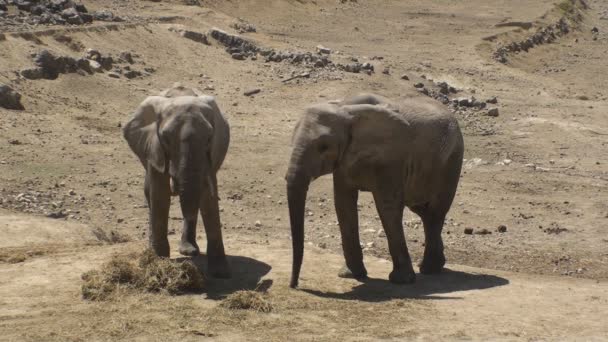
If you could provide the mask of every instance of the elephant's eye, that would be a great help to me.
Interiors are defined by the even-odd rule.
[[[325,143],[323,143],[319,145],[319,152],[322,153],[326,152],[329,148],[329,146]]]

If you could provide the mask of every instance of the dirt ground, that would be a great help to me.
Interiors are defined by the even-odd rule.
[[[558,0],[385,1],[293,0],[202,1],[202,6],[185,6],[179,1],[82,1],[91,10],[108,9],[131,20],[72,27],[0,27],[0,82],[22,93],[25,111],[0,109],[0,315],[0,340],[272,340],[582,340],[608,340],[608,285],[608,79],[608,2],[591,0],[576,8],[577,18],[567,34],[525,52],[509,53],[505,64],[491,57],[499,46],[517,42],[571,14]],[[387,245],[371,196],[364,193],[359,199],[361,234],[370,280],[363,283],[336,277],[342,261],[339,233],[333,208],[330,175],[313,182],[307,204],[306,247],[300,291],[287,289],[291,258],[284,178],[294,123],[306,105],[369,90],[389,97],[420,96],[413,84],[443,81],[460,90],[456,97],[498,98],[499,117],[484,115],[488,110],[456,112],[465,136],[465,161],[460,186],[443,233],[449,270],[438,276],[419,277],[414,286],[396,286],[386,282],[390,268]],[[131,295],[116,301],[93,303],[80,299],[80,275],[116,254],[143,249],[148,218],[143,193],[143,169],[121,136],[121,126],[140,101],[177,81],[214,95],[231,126],[231,147],[218,177],[225,242],[236,275],[231,281],[212,280],[207,295]],[[332,49],[331,60],[370,62],[376,71],[370,75],[277,62],[233,59],[215,39],[207,45],[180,37],[175,31],[185,29],[203,33],[214,27],[236,34],[231,26],[240,19],[255,25],[258,31],[240,34],[266,48],[315,52],[318,44]],[[55,80],[27,80],[17,77],[19,70],[33,67],[31,55],[45,48],[58,55],[81,57],[89,47],[114,56],[126,51],[134,55],[132,69],[153,71],[135,79],[109,77],[107,72],[90,75],[62,74]],[[270,313],[226,310],[217,306],[222,297],[238,289],[253,289],[262,281],[270,285],[267,295],[275,309]],[[421,258],[424,236],[419,219],[409,212],[404,215],[408,247],[416,263]],[[174,198],[169,229],[179,234],[181,226],[180,206]],[[465,228],[485,229],[492,234],[464,234]],[[311,77],[284,81],[307,70]],[[259,95],[243,96],[244,91],[261,88]],[[501,224],[508,228],[503,234],[496,230]],[[206,238],[200,225],[200,243]]]

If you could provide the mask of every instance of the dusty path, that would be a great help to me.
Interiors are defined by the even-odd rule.
[[[602,318],[608,314],[608,285],[590,280],[527,275],[454,265],[439,276],[419,276],[416,284],[411,286],[395,286],[385,280],[392,266],[386,260],[370,257],[365,258],[371,278],[364,282],[340,279],[336,275],[343,262],[342,256],[307,245],[300,289],[292,290],[287,287],[290,273],[290,250],[288,241],[274,241],[267,244],[247,239],[230,238],[227,243],[238,256],[229,258],[235,274],[234,279],[225,281],[210,280],[208,294],[173,297],[165,295],[124,295],[120,300],[103,303],[87,303],[79,298],[80,274],[95,267],[115,253],[126,253],[143,247],[138,242],[111,246],[95,246],[96,240],[88,238],[89,246],[34,258],[18,264],[0,264],[0,336],[7,341],[30,340],[165,340],[170,337],[185,340],[200,340],[203,336],[222,341],[247,340],[341,340],[352,341],[376,339],[459,340],[465,339],[486,340],[604,340],[608,334],[608,328]],[[272,313],[231,312],[218,306],[218,299],[238,289],[254,289],[262,282],[274,307]],[[46,224],[53,226],[53,221],[21,218],[18,225],[24,228]],[[66,224],[67,228],[82,229],[82,225]],[[87,232],[81,229],[79,236],[85,239]],[[55,246],[62,241],[48,240]],[[205,264],[203,256],[197,262]]]

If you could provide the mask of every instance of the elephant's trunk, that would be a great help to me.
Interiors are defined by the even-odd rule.
[[[292,275],[290,285],[291,289],[297,287],[299,275],[301,268],[303,259],[304,241],[304,216],[307,193],[310,182],[310,178],[304,166],[305,156],[302,150],[296,148],[293,152],[289,168],[286,176],[288,201],[292,239],[293,254]]]
[[[195,226],[196,224],[198,211],[200,207],[200,199],[203,182],[203,176],[206,170],[204,170],[202,161],[194,155],[190,153],[185,153],[181,159],[178,171],[178,191],[180,199],[180,204],[184,220]]]

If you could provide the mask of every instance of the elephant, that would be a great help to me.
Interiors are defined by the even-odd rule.
[[[416,97],[392,101],[377,94],[360,94],[342,100],[325,102],[308,107],[295,125],[292,141],[292,150],[286,175],[287,192],[293,250],[293,260],[290,287],[297,288],[303,259],[304,245],[304,213],[308,187],[314,179],[332,172],[335,208],[340,229],[345,265],[337,276],[362,280],[368,277],[360,244],[357,205],[359,191],[371,192],[387,239],[393,267],[388,279],[394,284],[413,284],[416,278],[406,243],[403,228],[403,212],[406,206],[420,217],[424,226],[425,240],[424,256],[419,266],[421,274],[439,273],[445,264],[444,248],[441,233],[445,219],[456,193],[461,171],[464,149],[464,142],[457,120],[440,102],[427,98]]]
[[[226,155],[230,140],[230,129],[213,96],[204,95],[196,89],[184,87],[180,84],[175,84],[155,96],[149,96],[141,103],[123,129],[123,135],[131,149],[139,159],[146,171],[144,191],[149,209],[149,246],[158,256],[169,257],[170,248],[167,236],[168,217],[170,206],[170,197],[178,194],[183,218],[183,226],[179,251],[182,255],[191,256],[199,255],[200,251],[196,239],[197,215],[200,209],[207,238],[207,254],[210,274],[215,277],[224,278],[230,277],[230,271],[224,249],[219,212],[217,182],[216,175],[222,164]]]

